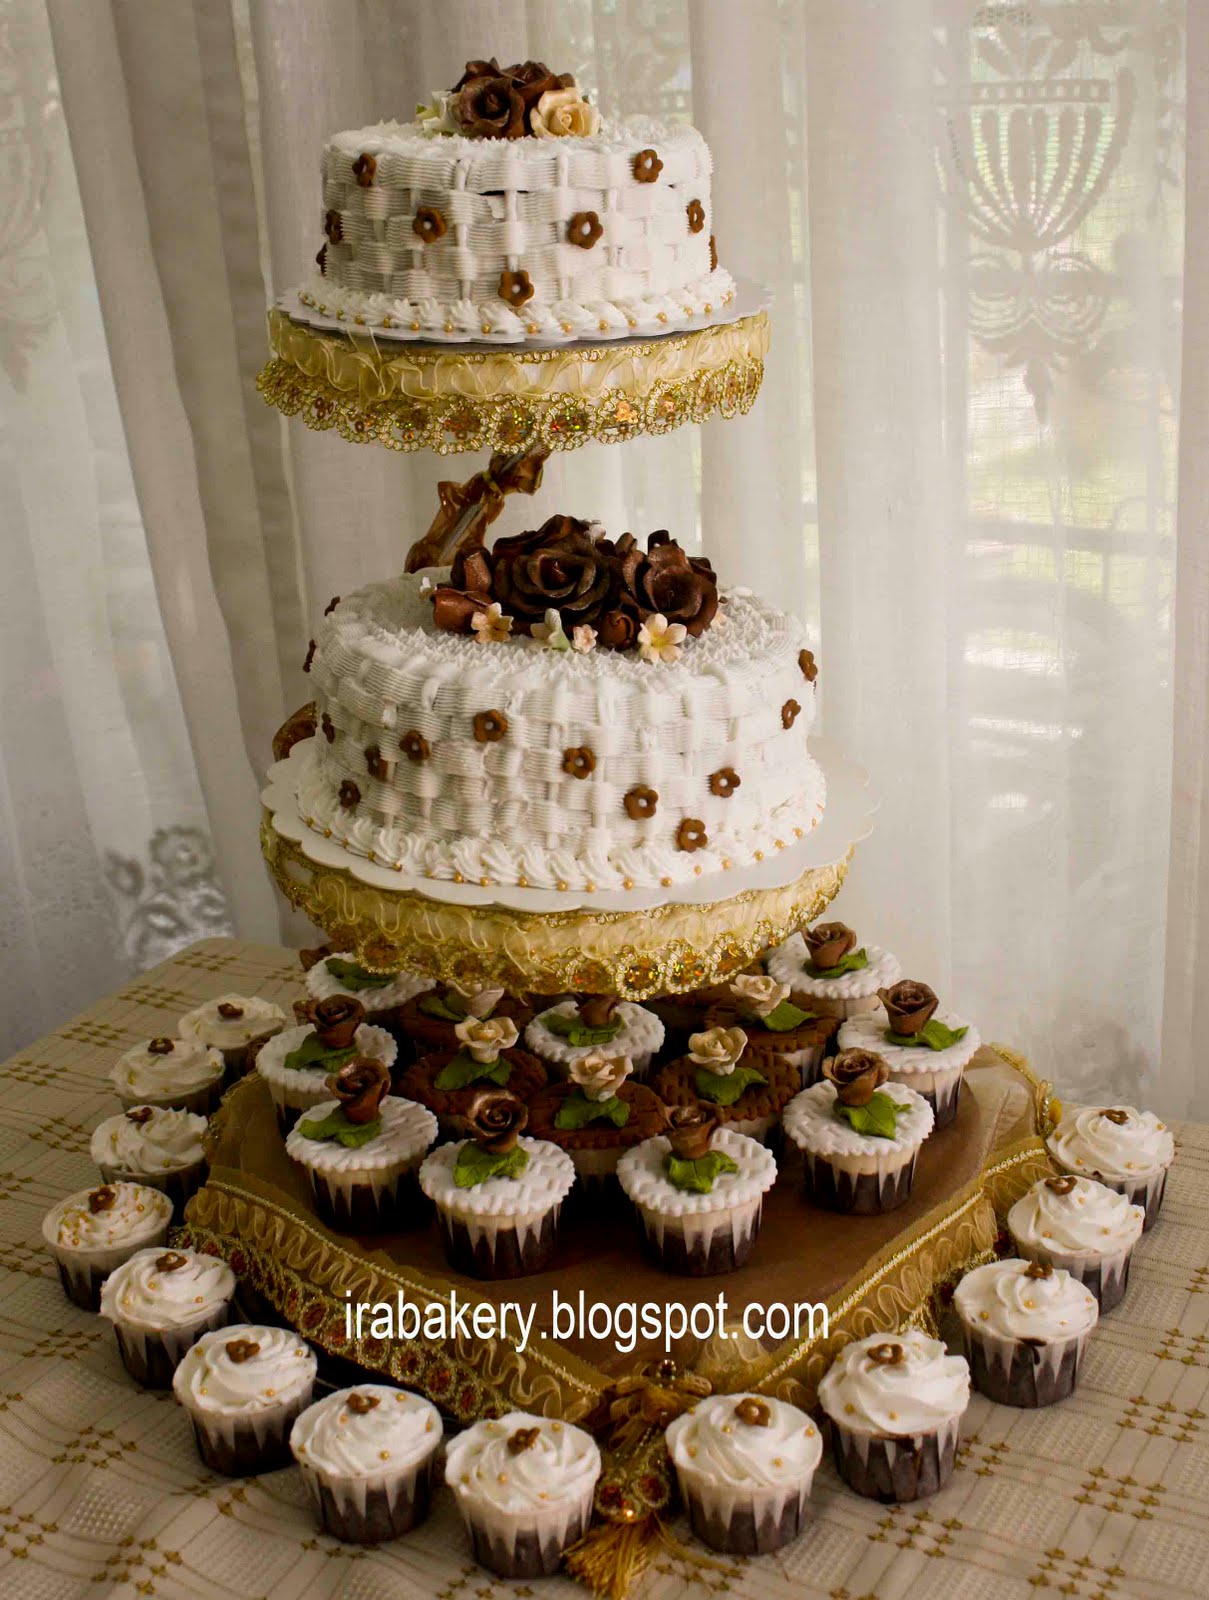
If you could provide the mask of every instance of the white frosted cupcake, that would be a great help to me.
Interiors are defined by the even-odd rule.
[[[207,1117],[216,1108],[221,1095],[224,1072],[224,1058],[219,1051],[194,1040],[157,1036],[134,1047],[122,1055],[109,1075],[124,1109],[140,1104],[182,1110]]]
[[[435,987],[433,980],[405,971],[388,974],[373,973],[359,963],[353,953],[337,952],[324,957],[307,969],[304,981],[309,999],[319,1001],[335,995],[352,996],[365,1007],[367,1021],[389,1031],[403,1049],[407,1047],[401,1014],[408,1000]]]
[[[236,1287],[235,1275],[222,1259],[197,1252],[146,1248],[131,1256],[106,1279],[101,1292],[100,1313],[112,1322],[122,1359],[130,1375],[145,1388],[170,1389],[176,1367],[188,1348],[205,1333],[227,1324]]]
[[[207,1129],[206,1118],[189,1112],[148,1106],[135,1106],[102,1122],[92,1133],[90,1151],[105,1184],[121,1180],[159,1188],[172,1200],[178,1221],[186,1202],[205,1180],[207,1165],[202,1141]]]
[[[544,1064],[552,1079],[566,1080],[570,1075],[571,1064],[594,1052],[603,1051],[610,1057],[626,1056],[631,1061],[634,1081],[641,1081],[647,1073],[654,1055],[664,1043],[664,1025],[655,1013],[635,1003],[617,1000],[610,996],[591,996],[559,1003],[536,1015],[524,1030],[526,1048]]]
[[[437,1119],[426,1107],[389,1094],[389,1070],[377,1059],[355,1056],[328,1081],[334,1097],[317,1105],[297,1122],[286,1139],[286,1152],[306,1170],[320,1217],[334,1227],[358,1234],[404,1228],[422,1219],[416,1176],[425,1155],[437,1136]]]
[[[177,1029],[182,1038],[195,1041],[220,1051],[224,1059],[227,1085],[235,1082],[249,1071],[258,1046],[283,1028],[288,1020],[286,1013],[278,1006],[259,997],[226,994],[203,1003],[180,1018]]]
[[[963,1342],[976,1388],[997,1403],[1027,1408],[1046,1406],[1067,1397],[1074,1390],[1090,1333],[1098,1318],[1097,1299],[1085,1285],[1064,1270],[1041,1262],[1013,1259],[989,1263],[966,1274],[955,1289],[953,1303],[961,1323]]]
[[[786,1402],[751,1394],[719,1394],[699,1401],[690,1411],[676,1418],[666,1430],[666,1442],[693,1530],[704,1543],[726,1554],[755,1555],[775,1551],[798,1537],[805,1523],[812,1480],[822,1454],[821,1434],[806,1414]]]
[[[1008,1212],[1007,1225],[1019,1256],[1027,1260],[1046,1261],[1069,1272],[1095,1294],[1101,1314],[1118,1305],[1127,1288],[1131,1254],[1144,1229],[1146,1211],[1123,1194],[1093,1179],[1068,1174],[1039,1180]]]
[[[966,1359],[948,1354],[942,1342],[915,1330],[889,1335],[875,1335],[845,1345],[819,1384],[818,1400],[827,1418],[836,1468],[844,1482],[858,1494],[885,1503],[912,1501],[934,1493],[947,1482],[953,1471],[961,1420],[969,1401],[970,1374]]]
[[[880,992],[881,1007],[877,1012],[854,1017],[842,1023],[837,1040],[839,1050],[858,1049],[874,1051],[885,1059],[891,1082],[904,1084],[923,1096],[934,1109],[936,1129],[946,1127],[956,1115],[963,1072],[982,1042],[976,1028],[951,1012],[938,1010],[939,1002],[931,988],[915,980],[904,980]]]
[[[785,1107],[782,1120],[786,1138],[803,1153],[806,1193],[814,1203],[835,1211],[863,1214],[883,1213],[903,1204],[909,1198],[918,1153],[933,1127],[934,1113],[926,1100],[912,1089],[887,1081],[887,1067],[878,1053],[865,1050],[847,1050],[824,1062],[824,1080],[801,1092]]]
[[[345,1542],[369,1544],[401,1537],[428,1516],[443,1432],[437,1409],[423,1398],[389,1386],[366,1383],[332,1393],[309,1407],[293,1424],[289,1444],[313,1504],[321,1529]]]
[[[373,1057],[389,1069],[394,1068],[398,1051],[394,1038],[383,1029],[365,1022],[364,1007],[352,997],[334,996],[310,1005],[311,1020],[299,1026],[283,1030],[260,1047],[255,1056],[255,1069],[268,1085],[273,1100],[280,1132],[287,1134],[302,1114],[332,1097],[327,1080],[356,1056]]]
[[[1154,1114],[1127,1107],[1084,1107],[1067,1112],[1046,1141],[1051,1155],[1066,1173],[1094,1178],[1146,1209],[1146,1229],[1151,1227],[1159,1214],[1164,1196],[1167,1172],[1176,1154],[1172,1132]]]
[[[189,1415],[199,1455],[208,1467],[227,1476],[245,1476],[290,1464],[289,1435],[295,1420],[310,1403],[317,1369],[317,1360],[307,1344],[293,1331],[259,1325],[235,1324],[205,1334],[184,1353],[172,1380],[173,1393]]]
[[[590,1521],[595,1485],[601,1470],[600,1450],[590,1435],[576,1426],[519,1411],[476,1423],[448,1442],[445,1475],[465,1523],[477,1563],[507,1579],[526,1579],[557,1573],[563,1552],[586,1532]]]
[[[536,1273],[549,1264],[554,1252],[562,1206],[575,1181],[575,1166],[567,1153],[550,1142],[520,1136],[527,1123],[527,1107],[516,1097],[503,1090],[479,1092],[465,1117],[471,1137],[433,1149],[423,1163],[418,1177],[422,1190],[436,1206],[448,1260],[458,1270],[486,1280]]]
[[[858,946],[857,935],[842,922],[828,922],[795,934],[764,957],[768,973],[800,998],[806,1000],[814,1014],[845,1019],[879,1009],[879,989],[893,985],[901,978],[901,968],[896,956],[874,945]]]
[[[134,1182],[107,1183],[72,1195],[54,1206],[43,1220],[42,1235],[56,1261],[66,1296],[86,1310],[97,1311],[104,1279],[143,1246],[163,1246],[173,1215],[172,1201],[156,1187]]]
[[[670,1113],[668,1133],[643,1142],[623,1156],[618,1167],[618,1180],[637,1211],[650,1255],[665,1271],[699,1277],[729,1271],[741,1266],[754,1248],[761,1222],[763,1197],[776,1181],[776,1162],[770,1151],[754,1139],[718,1126],[714,1109],[701,1105],[677,1107]]]

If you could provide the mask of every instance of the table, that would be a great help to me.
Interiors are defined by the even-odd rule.
[[[588,1591],[562,1578],[525,1586],[505,1583],[475,1567],[448,1495],[441,1493],[431,1521],[402,1542],[373,1550],[346,1547],[314,1531],[298,1476],[291,1470],[236,1482],[210,1475],[197,1461],[186,1419],[170,1396],[139,1392],[120,1363],[109,1325],[66,1301],[40,1237],[41,1218],[57,1199],[96,1180],[88,1152],[90,1129],[117,1108],[105,1077],[117,1054],[143,1037],[171,1031],[178,1014],[225,990],[261,994],[286,1006],[302,989],[294,953],[233,940],[208,940],[160,965],[11,1059],[0,1071],[0,1593],[16,1600],[262,1600],[490,1600],[496,1596],[583,1600]],[[709,1561],[678,1523],[685,1552],[661,1555],[633,1591],[638,1600],[672,1600],[684,1592],[759,1600],[908,1600],[1024,1600],[1051,1592],[1085,1600],[1136,1600],[1209,1594],[1209,1125],[1178,1126],[1178,1152],[1161,1221],[1137,1249],[1128,1298],[1095,1332],[1078,1393],[1055,1411],[1017,1412],[973,1397],[953,1483],[933,1500],[887,1509],[851,1496],[826,1467],[814,1481],[814,1526],[788,1551],[750,1562]]]

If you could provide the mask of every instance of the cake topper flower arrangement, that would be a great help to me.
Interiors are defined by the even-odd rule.
[[[501,68],[495,58],[468,62],[460,80],[448,91],[434,93],[432,104],[417,106],[417,120],[424,131],[434,135],[459,135],[466,138],[491,139],[586,137],[599,132],[600,113],[580,92],[571,73],[554,74],[542,61],[528,61]]]

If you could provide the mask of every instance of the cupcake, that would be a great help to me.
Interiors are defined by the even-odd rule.
[[[753,1065],[782,1061],[795,1071],[794,1091],[816,1080],[826,1043],[836,1033],[836,1019],[819,1017],[795,1002],[787,986],[767,975],[744,975],[731,983],[727,997],[710,1008],[707,1014],[706,1030],[738,1026],[744,1031]]]
[[[337,1229],[359,1233],[405,1228],[424,1218],[415,1175],[437,1132],[435,1116],[420,1104],[389,1095],[389,1069],[378,1059],[355,1056],[327,1081],[334,1098],[320,1103],[296,1123],[286,1140],[286,1153],[306,1170],[320,1218]]]
[[[519,1033],[532,1021],[533,1010],[524,1000],[510,997],[501,989],[465,990],[453,984],[437,986],[411,998],[400,1009],[400,1023],[415,1057],[420,1058],[437,1052],[456,1053],[462,1044],[455,1031],[458,1024],[470,1018],[486,1021],[502,1018],[510,1019]]]
[[[157,1188],[134,1182],[118,1182],[75,1193],[52,1208],[43,1221],[43,1238],[55,1258],[64,1292],[75,1303],[88,1311],[97,1311],[104,1279],[139,1249],[165,1245],[173,1211],[171,1200]]]
[[[399,1075],[397,1091],[427,1107],[437,1116],[441,1139],[454,1139],[464,1136],[469,1108],[483,1088],[503,1088],[527,1102],[547,1082],[545,1069],[531,1054],[515,1048],[519,1032],[513,1019],[501,1016],[485,1019],[470,1017],[454,1025],[457,1049],[427,1055]]]
[[[328,1079],[355,1056],[372,1057],[391,1070],[397,1057],[397,1044],[385,1030],[365,1022],[365,1012],[359,1001],[346,996],[332,996],[325,1000],[308,1003],[309,1021],[277,1034],[258,1049],[254,1068],[267,1083],[273,1100],[281,1133],[288,1134],[301,1113],[330,1098]]]
[[[93,1132],[90,1145],[91,1155],[105,1184],[123,1180],[160,1189],[173,1201],[175,1218],[179,1220],[186,1202],[205,1180],[207,1165],[202,1142],[208,1125],[205,1118],[190,1112],[140,1105],[103,1121]]]
[[[205,1002],[181,1018],[177,1027],[181,1037],[221,1051],[225,1066],[225,1081],[229,1087],[249,1071],[258,1046],[284,1028],[289,1018],[279,1006],[261,998],[227,994]]]
[[[221,1096],[225,1064],[221,1052],[195,1040],[179,1039],[158,1036],[139,1044],[123,1054],[110,1073],[118,1097],[125,1109],[138,1105],[180,1110],[207,1116],[216,1109]]]
[[[182,1356],[172,1380],[173,1393],[189,1415],[200,1457],[210,1469],[228,1476],[243,1476],[268,1471],[290,1464],[289,1435],[294,1422],[310,1402],[317,1369],[316,1357],[305,1342],[293,1331],[259,1325],[235,1324],[203,1334]]]
[[[169,1389],[178,1363],[200,1336],[227,1324],[237,1283],[231,1269],[219,1258],[195,1252],[146,1247],[129,1258],[106,1279],[101,1294],[99,1311],[113,1323],[119,1350],[128,1372],[143,1387]]]
[[[668,1425],[666,1442],[693,1531],[704,1543],[728,1555],[755,1555],[773,1552],[796,1539],[804,1528],[812,1480],[822,1454],[821,1434],[807,1415],[789,1403],[750,1394],[718,1394],[702,1400]]]
[[[1095,1295],[1101,1314],[1118,1305],[1128,1285],[1130,1256],[1145,1227],[1145,1210],[1123,1194],[1094,1179],[1066,1174],[1039,1180],[1008,1212],[1007,1225],[1019,1257],[1034,1261],[1049,1261],[1083,1283]]]
[[[575,1181],[575,1168],[568,1154],[550,1142],[521,1136],[529,1117],[524,1103],[506,1091],[481,1090],[466,1115],[469,1138],[436,1148],[425,1160],[418,1175],[422,1190],[435,1203],[448,1259],[456,1269],[476,1277],[496,1280],[541,1271],[553,1257],[562,1204]]]
[[[929,986],[914,980],[904,980],[878,992],[883,1008],[876,1013],[859,1015],[843,1022],[838,1033],[839,1050],[858,1049],[877,1052],[886,1061],[891,1082],[907,1085],[928,1100],[935,1113],[937,1130],[947,1126],[956,1115],[963,1072],[982,1042],[976,1029],[951,1012],[938,1013],[939,1000]]]
[[[690,1034],[705,1030],[707,1013],[712,1006],[729,996],[729,984],[723,983],[680,994],[651,997],[644,1002],[645,1007],[658,1017],[665,1029],[665,1054],[684,1055]],[[754,965],[749,971],[758,974],[762,969]]]
[[[635,1079],[641,1081],[647,1072],[655,1053],[664,1043],[664,1026],[654,1012],[634,1003],[618,1000],[613,996],[590,996],[564,1001],[538,1014],[526,1027],[524,1036],[527,1049],[542,1062],[552,1079],[568,1079],[572,1062],[590,1052],[604,1049],[610,1057],[629,1057]]]
[[[827,922],[795,934],[764,958],[769,974],[793,993],[817,1015],[843,1019],[878,1010],[880,989],[897,983],[902,975],[898,958],[874,945],[858,947],[856,934],[842,922]]]
[[[1066,1113],[1046,1141],[1050,1154],[1066,1173],[1094,1178],[1146,1209],[1146,1230],[1151,1227],[1159,1214],[1164,1196],[1167,1172],[1175,1156],[1174,1139],[1169,1129],[1151,1113],[1128,1107],[1085,1107]]]
[[[846,1345],[819,1384],[818,1399],[827,1421],[836,1468],[844,1482],[858,1494],[885,1503],[911,1501],[934,1493],[947,1482],[953,1470],[961,1418],[969,1401],[970,1372],[965,1358],[948,1354],[943,1343],[914,1329],[891,1336],[877,1334]]]
[[[346,952],[325,955],[309,967],[304,979],[309,999],[317,1001],[334,995],[353,996],[365,1007],[367,1021],[390,1032],[402,1049],[407,1047],[407,1037],[403,1024],[402,1011],[407,1002],[417,995],[435,987],[433,981],[403,970],[389,975],[371,972],[357,961],[354,955]]]
[[[591,1519],[594,1489],[601,1470],[600,1451],[589,1433],[573,1425],[521,1412],[510,1412],[499,1418],[476,1423],[448,1442],[445,1475],[467,1528],[476,1562],[507,1579],[528,1579],[556,1574],[564,1551],[586,1532]]]
[[[716,1109],[704,1105],[675,1107],[669,1114],[668,1133],[643,1142],[623,1156],[617,1170],[619,1182],[636,1209],[650,1255],[665,1270],[682,1275],[701,1276],[734,1270],[749,1257],[758,1236],[764,1195],[775,1181],[777,1168],[772,1154],[755,1140],[718,1125]]]
[[[995,1402],[1025,1408],[1044,1407],[1065,1398],[1074,1391],[1089,1336],[1099,1316],[1095,1294],[1071,1274],[1046,1262],[1012,1259],[991,1262],[964,1275],[954,1291],[953,1304],[961,1323],[963,1344],[976,1388]]]
[[[769,1144],[779,1125],[781,1112],[799,1089],[799,1069],[781,1058],[754,1053],[749,1047],[749,1037],[742,1028],[715,1026],[689,1037],[687,1056],[658,1068],[652,1081],[653,1090],[668,1107],[708,1104],[716,1111],[719,1125]]]
[[[630,1058],[595,1049],[570,1062],[570,1081],[551,1085],[535,1094],[528,1104],[528,1128],[532,1137],[554,1143],[571,1157],[581,1186],[595,1188],[613,1180],[622,1153],[663,1130],[666,1114],[661,1098],[649,1088],[630,1081]]]
[[[332,1393],[309,1407],[295,1420],[288,1441],[323,1531],[347,1543],[370,1544],[401,1537],[428,1516],[443,1432],[439,1412],[427,1400],[393,1387],[367,1383]]]

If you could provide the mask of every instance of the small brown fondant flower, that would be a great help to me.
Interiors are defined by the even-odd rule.
[[[308,1005],[308,1015],[317,1035],[324,1046],[331,1049],[346,1049],[352,1045],[358,1028],[365,1018],[365,1007],[355,997],[335,994]]]
[[[635,180],[640,183],[655,183],[664,165],[654,149],[645,148],[634,155],[632,162],[632,170]]]
[[[437,208],[425,206],[418,209],[412,223],[413,232],[426,244],[434,243],[447,233],[447,225],[442,214]]]
[[[628,608],[614,607],[602,614],[598,626],[598,640],[602,646],[616,650],[632,649],[636,646],[641,625],[641,618]]]
[[[878,1053],[865,1049],[856,1048],[842,1051],[824,1061],[822,1069],[823,1078],[835,1085],[838,1100],[843,1104],[851,1106],[862,1106],[868,1103],[877,1089],[888,1080],[889,1072],[887,1064]]]
[[[332,598],[324,608],[324,616],[329,615],[339,606],[341,597],[337,595]]]
[[[519,1455],[534,1447],[540,1435],[540,1426],[516,1429],[509,1437],[506,1443],[506,1448],[509,1454],[514,1456]]]
[[[368,1395],[354,1390],[348,1397],[345,1404],[348,1411],[356,1415],[365,1415],[380,1405],[380,1396]]]
[[[902,1365],[905,1360],[905,1353],[902,1345],[898,1342],[889,1341],[872,1346],[868,1352],[868,1359],[877,1365],[894,1366]]]
[[[534,290],[527,271],[521,270],[511,271],[505,270],[501,275],[499,283],[499,297],[516,309],[533,297]]]
[[[647,786],[639,785],[629,790],[624,797],[623,803],[627,814],[632,820],[640,821],[652,818],[656,812],[658,801],[658,793]]]
[[[353,810],[361,800],[361,792],[357,784],[350,779],[346,779],[341,782],[338,794],[339,805],[346,810]]]
[[[578,779],[587,779],[595,769],[596,759],[593,751],[587,747],[575,747],[565,750],[562,763],[562,771]]]
[[[112,1209],[116,1201],[116,1192],[112,1186],[103,1185],[91,1191],[88,1196],[88,1206],[90,1213],[97,1215]]]
[[[164,1056],[174,1053],[175,1043],[171,1038],[164,1036],[156,1036],[149,1041],[147,1048],[149,1053],[159,1056]]]
[[[135,1125],[140,1126],[148,1122],[154,1116],[154,1108],[144,1105],[128,1109],[125,1114],[126,1120]]]
[[[749,1396],[735,1404],[734,1415],[738,1420],[748,1426],[759,1427],[767,1427],[771,1425],[771,1411],[766,1401]]]
[[[359,1125],[372,1122],[379,1113],[380,1103],[390,1090],[390,1072],[382,1061],[366,1056],[354,1056],[339,1072],[327,1078],[326,1085],[339,1101],[348,1120]]]
[[[1131,1119],[1129,1111],[1120,1108],[1106,1109],[1103,1113],[1104,1118],[1117,1126],[1127,1126]]]
[[[341,242],[343,236],[341,215],[339,211],[330,209],[325,212],[324,229],[328,241],[333,244]]]
[[[364,752],[368,773],[377,780],[384,782],[388,774],[388,768],[377,745],[370,745]]]
[[[430,754],[430,746],[428,740],[417,730],[413,729],[404,734],[400,742],[400,747],[404,755],[415,764],[427,760]]]
[[[243,1017],[246,1009],[240,1004],[229,1001],[222,1001],[216,1007],[218,1015],[225,1020],[237,1020]]]
[[[718,259],[715,236],[711,234],[709,238],[710,268],[711,272],[716,271],[718,266]]]
[[[1069,1194],[1074,1191],[1077,1181],[1075,1176],[1067,1174],[1061,1176],[1051,1177],[1044,1180],[1047,1187],[1053,1192],[1061,1196]]]
[[[1052,1262],[1048,1260],[1035,1260],[1029,1262],[1023,1275],[1033,1280],[1044,1280],[1052,1277],[1054,1270]]]
[[[329,714],[325,711],[322,715],[320,724],[321,730],[324,736],[329,743],[333,743],[336,736],[336,730]]]
[[[477,1094],[471,1102],[465,1116],[468,1135],[484,1149],[494,1154],[506,1154],[515,1148],[520,1135],[528,1123],[528,1110],[518,1097],[503,1090],[484,1090]]]
[[[710,792],[718,797],[729,798],[741,784],[741,780],[733,768],[727,767],[717,771],[710,776],[709,783]]]
[[[154,1263],[155,1269],[162,1273],[170,1273],[181,1269],[188,1264],[188,1259],[184,1254],[174,1251],[168,1251],[158,1256]]]
[[[490,710],[475,714],[473,721],[475,741],[481,743],[492,743],[501,741],[506,735],[508,727],[507,717],[500,710]]]
[[[879,989],[878,996],[885,1008],[891,1032],[907,1036],[917,1034],[933,1016],[939,1004],[938,998],[929,986],[916,980],[904,979],[887,989]]]
[[[857,937],[853,930],[840,921],[817,924],[804,930],[803,937],[815,967],[824,970],[833,968],[856,947]]]
[[[813,653],[808,649],[803,648],[798,654],[798,665],[806,681],[812,683],[818,678],[818,668]]]
[[[714,1107],[700,1103],[673,1107],[669,1110],[666,1132],[673,1153],[683,1159],[696,1160],[708,1153],[712,1137],[718,1123],[718,1113]]]
[[[568,242],[585,249],[591,249],[602,236],[604,231],[598,215],[594,210],[574,214],[568,223],[567,234]]]
[[[229,1359],[236,1364],[241,1364],[255,1357],[260,1352],[260,1345],[255,1341],[243,1339],[228,1340],[224,1348]]]
[[[451,104],[452,115],[465,135],[472,138],[513,139],[523,137],[526,130],[526,106],[521,95],[509,79],[501,75],[492,77],[482,76],[470,80],[457,92]]]
[[[304,659],[303,668],[304,673],[310,673],[317,646],[316,640],[312,639],[308,642],[308,648]]]
[[[686,209],[689,229],[691,233],[696,234],[703,230],[705,223],[705,214],[704,209],[699,200],[693,199],[688,204]]]
[[[675,838],[676,848],[682,851],[693,852],[708,846],[708,837],[704,823],[700,819],[686,818],[679,825]]]
[[[785,702],[781,709],[781,718],[784,729],[791,729],[801,711],[801,706],[797,701],[791,698]]]
[[[327,252],[328,247],[326,243],[319,249],[314,259],[321,275],[326,276]]]
[[[372,155],[363,151],[352,163],[352,172],[359,186],[365,188],[370,187],[373,183],[377,167],[377,159]]]

